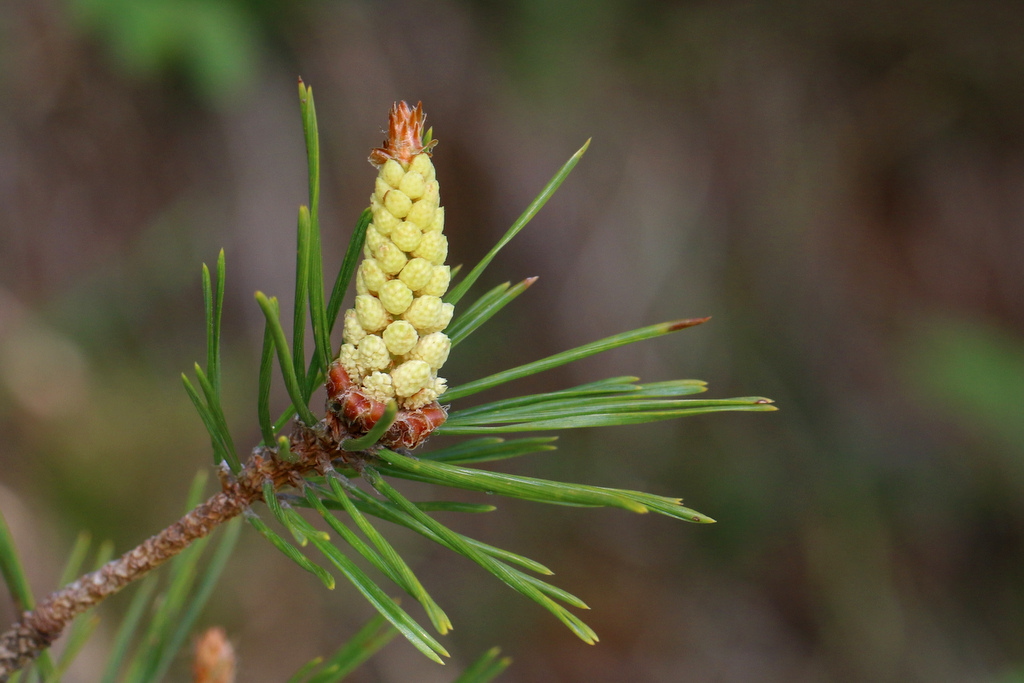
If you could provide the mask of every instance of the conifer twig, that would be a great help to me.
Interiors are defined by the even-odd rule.
[[[347,431],[327,430],[322,422],[313,428],[297,423],[289,445],[296,461],[288,462],[277,459],[272,449],[258,446],[236,478],[223,466],[221,472],[222,490],[166,528],[123,555],[46,597],[32,610],[23,612],[18,622],[0,636],[0,683],[7,681],[9,676],[35,659],[58,638],[74,618],[148,573],[187,548],[195,541],[207,536],[218,526],[240,514],[256,501],[263,499],[262,485],[264,481],[272,480],[275,490],[290,485],[318,468],[318,463],[338,458],[348,460],[359,455],[342,450],[340,443],[352,436]]]
[[[559,171],[495,247],[452,291],[444,213],[430,152],[436,141],[425,127],[422,107],[397,102],[390,112],[389,138],[369,156],[378,173],[369,209],[364,212],[329,300],[325,304],[318,218],[319,156],[312,90],[299,82],[310,167],[310,206],[300,208],[295,315],[291,349],[281,324],[277,298],[255,293],[266,319],[257,408],[263,440],[241,464],[221,406],[220,329],[225,271],[223,250],[218,260],[216,294],[209,269],[204,266],[203,286],[207,328],[207,366],[194,368],[201,394],[183,374],[184,386],[211,436],[214,462],[219,464],[221,491],[127,553],[62,588],[35,605],[25,601],[20,619],[0,637],[0,683],[41,655],[79,615],[171,559],[222,524],[241,514],[276,548],[333,589],[335,578],[263,522],[250,506],[261,500],[301,546],[310,543],[415,647],[437,664],[450,654],[322,532],[291,508],[296,503],[315,508],[341,538],[423,605],[440,635],[452,625],[393,547],[364,517],[364,512],[407,527],[472,560],[518,592],[544,606],[586,643],[597,642],[597,634],[566,608],[588,609],[584,601],[511,565],[542,574],[553,573],[539,563],[459,534],[426,513],[432,510],[494,509],[444,501],[414,503],[382,478],[388,476],[554,504],[653,512],[696,523],[715,521],[681,505],[681,499],[625,490],[544,480],[462,466],[551,448],[548,437],[511,440],[480,438],[426,454],[422,460],[410,455],[432,433],[462,434],[545,430],[652,422],[690,414],[728,410],[772,410],[771,401],[757,397],[700,401],[683,397],[704,391],[704,382],[684,379],[636,385],[633,377],[612,378],[560,391],[503,399],[456,411],[446,426],[450,401],[608,350],[703,323],[707,318],[677,320],[615,335],[450,389],[438,373],[455,345],[535,281],[494,287],[450,326],[455,306],[497,253],[529,221],[570,172],[588,146],[581,148]],[[146,680],[159,679],[189,627],[186,618],[150,665],[134,666]],[[277,422],[271,422],[269,401],[273,355],[277,356],[291,405]],[[370,650],[342,649],[309,681],[336,680]],[[494,649],[458,680],[486,682],[508,665]],[[347,283],[355,274],[355,304],[343,314],[343,343],[335,356],[330,337]],[[326,389],[326,414],[320,420],[308,405],[311,394],[321,381]],[[306,371],[304,302],[308,301],[315,350]],[[370,542],[362,541],[328,510],[341,507]],[[107,677],[114,677],[130,638],[117,643]],[[0,568],[11,574],[8,545],[0,532]],[[381,500],[349,482],[347,476],[360,477],[381,495]],[[389,635],[366,635],[378,648]],[[295,414],[291,436],[278,433]],[[310,664],[290,680],[307,680]],[[43,655],[39,670],[50,680]],[[186,505],[199,501],[199,486]],[[306,495],[281,494],[288,488]]]
[[[9,675],[27,664],[57,639],[72,619],[187,548],[192,542],[207,535],[220,524],[239,514],[246,503],[244,499],[221,492],[195,508],[179,520],[117,559],[113,560],[94,572],[87,574],[41,601],[34,610],[24,612],[19,622],[0,637],[0,681],[6,681]]]

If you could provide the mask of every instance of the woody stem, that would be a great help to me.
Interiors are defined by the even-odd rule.
[[[291,439],[291,451],[298,456],[297,461],[288,463],[275,459],[267,448],[256,448],[237,478],[227,477],[222,481],[223,490],[189,512],[180,519],[125,554],[46,597],[33,610],[22,613],[20,620],[0,636],[0,683],[5,683],[11,674],[30,663],[55,641],[74,618],[183,551],[195,541],[208,535],[219,525],[229,521],[262,497],[262,483],[267,479],[274,481],[276,489],[315,469],[325,456],[329,460],[347,455],[337,444],[351,435],[343,432],[331,433],[319,427],[309,428],[299,425]]]
[[[37,605],[34,610],[24,612],[18,622],[0,636],[0,682],[6,681],[10,675],[33,660],[57,639],[72,619],[181,552],[196,540],[209,534],[219,525],[238,515],[250,503],[242,496],[233,496],[221,491],[192,510],[176,522],[117,559],[111,561],[99,569],[83,576],[67,586],[51,594]]]

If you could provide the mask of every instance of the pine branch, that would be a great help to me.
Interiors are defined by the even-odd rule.
[[[519,439],[478,438],[414,457],[409,454],[431,434],[482,434],[644,423],[725,410],[774,410],[765,398],[711,399],[684,398],[705,391],[704,382],[684,379],[638,385],[632,377],[611,378],[560,391],[502,399],[449,413],[437,400],[451,401],[620,346],[660,336],[705,322],[708,318],[689,318],[621,333],[450,389],[438,373],[451,349],[531,285],[536,278],[494,287],[452,322],[455,307],[499,251],[531,220],[579,161],[589,141],[557,173],[493,249],[449,292],[455,270],[444,264],[448,249],[438,185],[430,151],[437,142],[425,128],[422,107],[398,103],[391,110],[388,141],[369,156],[378,173],[370,208],[363,213],[329,298],[325,300],[319,221],[319,146],[312,92],[300,79],[299,88],[309,163],[310,202],[299,211],[295,301],[291,347],[282,325],[277,298],[255,293],[266,322],[260,370],[257,412],[263,441],[242,465],[222,409],[220,343],[225,267],[223,250],[217,260],[217,283],[204,265],[203,288],[207,335],[207,367],[194,367],[199,390],[183,375],[184,386],[211,437],[214,463],[219,467],[221,491],[142,544],[33,605],[6,534],[0,523],[0,568],[26,611],[0,639],[0,683],[37,658],[48,681],[46,650],[78,616],[210,534],[218,526],[240,515],[281,552],[333,589],[336,579],[263,521],[251,507],[260,500],[300,546],[309,543],[374,606],[393,631],[367,630],[367,642],[377,648],[396,631],[435,663],[448,656],[447,650],[320,530],[293,509],[293,504],[314,508],[339,538],[423,606],[440,635],[452,625],[404,560],[367,519],[366,514],[407,527],[472,560],[519,593],[544,606],[586,643],[596,643],[598,635],[567,608],[587,609],[585,602],[528,572],[552,574],[543,564],[457,533],[427,513],[434,510],[484,511],[494,507],[451,502],[412,502],[383,478],[394,477],[560,505],[615,507],[638,513],[652,512],[699,524],[714,521],[671,498],[635,491],[543,480],[464,466],[553,448],[550,437]],[[174,634],[130,672],[129,678],[158,680],[190,626],[186,618],[175,625]],[[334,682],[365,654],[345,647],[309,679],[318,659],[303,668],[292,680]],[[508,664],[494,649],[457,680],[464,683],[489,681]],[[269,396],[275,355],[292,405],[272,423]],[[354,275],[357,294],[354,306],[341,316],[344,342],[336,354],[330,339],[347,285]],[[310,395],[323,382],[327,391],[326,415],[321,421],[309,407]],[[114,678],[129,638],[120,636],[107,678]],[[307,301],[314,349],[308,362],[304,352]],[[343,510],[366,539],[351,530],[332,510]],[[382,497],[375,497],[349,481],[360,477]],[[173,620],[173,610],[159,614],[160,631]],[[199,502],[202,485],[197,485],[185,508]],[[277,433],[295,415],[291,437]],[[171,564],[181,567],[196,551]]]
[[[31,610],[23,612],[19,621],[0,636],[0,683],[6,682],[11,674],[33,661],[59,637],[74,618],[116,593],[180,553],[196,541],[210,534],[215,528],[248,510],[253,503],[264,499],[263,484],[271,481],[274,490],[293,485],[307,475],[322,472],[322,464],[339,458],[347,465],[361,458],[362,454],[343,451],[341,443],[353,436],[343,430],[327,429],[322,421],[312,429],[298,422],[288,445],[294,461],[277,459],[275,450],[261,446],[256,448],[236,478],[225,466],[221,470],[222,490],[169,526],[120,557],[89,573],[43,599]]]
[[[98,570],[87,574],[41,601],[34,610],[24,612],[19,622],[0,637],[0,681],[6,681],[9,675],[29,663],[58,638],[72,619],[181,552],[196,540],[207,535],[220,524],[239,514],[247,503],[244,497],[221,492],[195,508],[179,520],[117,559],[109,562]]]

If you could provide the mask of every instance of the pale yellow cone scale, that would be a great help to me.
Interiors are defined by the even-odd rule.
[[[338,358],[352,382],[360,385],[368,396],[382,402],[394,397],[402,408],[416,409],[435,401],[446,390],[446,381],[436,374],[447,358],[451,344],[443,330],[452,318],[454,307],[442,301],[450,282],[450,268],[444,264],[448,249],[438,183],[430,154],[415,139],[375,150],[370,161],[379,169],[370,200],[372,219],[365,236],[364,259],[356,274],[356,305],[344,315],[344,341]]]

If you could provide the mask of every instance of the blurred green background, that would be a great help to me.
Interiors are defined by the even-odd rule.
[[[720,524],[699,528],[666,519],[502,501],[492,515],[447,519],[456,528],[541,560],[594,609],[584,616],[603,638],[597,647],[584,646],[550,616],[470,564],[397,529],[392,536],[454,621],[454,667],[438,668],[397,640],[352,680],[445,682],[485,648],[498,644],[516,661],[501,680],[511,682],[835,681],[1024,681],[1024,41],[1024,4],[1007,1],[674,2],[649,0],[366,1],[204,0],[6,0],[0,7],[0,505],[26,557],[36,593],[49,592],[80,528],[125,550],[176,518],[194,471],[209,465],[209,444],[177,377],[204,355],[199,270],[224,246],[228,262],[225,371],[236,443],[256,443],[255,387],[262,326],[254,289],[290,299],[296,207],[306,201],[304,148],[294,81],[298,73],[315,88],[323,147],[322,221],[328,270],[333,269],[373,185],[367,161],[394,99],[422,100],[440,143],[436,151],[453,263],[475,263],[567,157],[592,135],[591,150],[554,199],[494,264],[483,284],[541,276],[528,294],[463,346],[444,368],[452,384],[623,330],[676,317],[714,315],[710,324],[533,378],[508,389],[523,393],[624,374],[709,380],[713,396],[762,395],[777,399],[780,413],[706,416],[663,425],[565,434],[559,451],[507,465],[511,471],[679,495]],[[204,622],[224,625],[240,653],[241,681],[280,682],[311,656],[326,653],[357,629],[371,611],[347,585],[329,593],[248,531]],[[69,681],[93,681],[128,595],[103,606],[104,624]],[[14,617],[4,596],[0,622]]]

